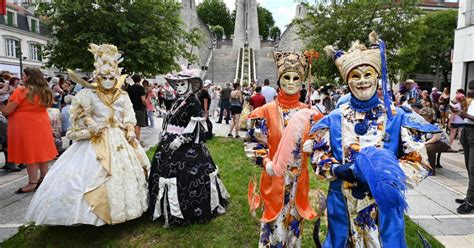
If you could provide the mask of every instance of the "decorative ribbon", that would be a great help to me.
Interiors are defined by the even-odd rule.
[[[216,170],[213,172],[209,174],[210,180],[210,186],[211,192],[210,190],[211,211],[214,211],[217,207],[217,211],[220,215],[225,213],[225,208],[220,205],[219,200],[219,190],[220,192],[222,197],[225,199],[229,198],[230,196],[224,185],[218,176],[218,169],[216,165]],[[218,190],[217,186],[218,184],[219,188]]]
[[[177,185],[177,178],[167,178],[159,177],[159,192],[158,197],[155,204],[155,210],[153,214],[153,221],[159,217],[163,214],[165,215],[166,223],[168,218],[167,212],[168,204],[170,207],[171,215],[179,218],[184,219],[184,217],[181,211],[178,198]],[[164,213],[162,213],[161,208],[161,200],[165,194],[165,188],[166,190],[165,202],[163,205]]]
[[[191,117],[191,121],[190,122],[182,133],[184,134],[188,134],[193,133],[197,125],[197,133],[195,141],[196,144],[199,143],[199,138],[201,126],[203,128],[206,133],[208,131],[207,127],[206,118],[204,117]]]
[[[390,93],[389,93],[387,84],[388,84],[387,68],[386,53],[386,47],[384,41],[380,39],[379,42],[379,46],[381,58],[382,66],[381,71],[382,75],[382,87],[384,99],[384,105],[386,109],[389,120],[393,120],[393,117],[391,109],[391,98]]]

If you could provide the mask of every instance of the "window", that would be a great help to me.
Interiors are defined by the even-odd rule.
[[[29,44],[29,56],[30,60],[37,61],[41,61],[41,46],[38,44],[31,43],[33,44]]]
[[[7,10],[6,20],[5,21],[7,25],[12,27],[16,26],[16,13],[12,11],[9,11]]]
[[[30,27],[30,31],[35,33],[39,33],[39,23],[38,19],[32,18],[33,17],[28,17],[29,27]]]
[[[10,39],[5,39],[5,43],[6,55],[7,57],[18,58],[19,58],[19,54],[17,50],[18,48],[19,50],[19,42],[18,40]]]

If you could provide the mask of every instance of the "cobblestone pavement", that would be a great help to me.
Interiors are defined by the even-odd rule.
[[[467,173],[464,166],[463,154],[459,153],[443,154],[441,161],[443,168],[437,170],[437,175],[424,180],[416,189],[407,191],[407,196],[410,207],[407,214],[417,223],[443,243],[447,247],[474,247],[474,214],[468,215],[457,215],[456,210],[458,205],[454,202],[454,198],[463,198],[467,189]],[[20,226],[25,224],[24,215],[33,194],[16,195],[12,193],[27,182],[26,170],[14,173],[7,173],[2,170],[0,174],[0,242],[14,235]],[[161,117],[155,120],[155,128],[142,128],[142,141],[147,149],[155,145],[161,125]],[[228,133],[230,125],[215,123],[217,118],[210,118],[214,123],[214,132],[216,136],[226,137]],[[0,154],[0,166],[5,158]],[[241,131],[240,136],[244,137],[245,133]]]

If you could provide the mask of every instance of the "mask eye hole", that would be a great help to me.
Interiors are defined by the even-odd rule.
[[[285,75],[284,78],[286,80],[290,80],[290,76],[289,75]]]
[[[370,73],[366,73],[365,76],[367,78],[371,77],[373,75]]]
[[[354,75],[353,74],[352,79],[357,80],[361,79],[360,78],[360,76],[358,75]]]
[[[294,81],[298,81],[300,78],[297,76],[293,78]]]

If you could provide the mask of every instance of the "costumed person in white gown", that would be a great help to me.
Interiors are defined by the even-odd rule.
[[[164,119],[162,131],[153,161],[149,180],[150,212],[153,220],[163,218],[166,226],[172,225],[179,226],[195,223],[205,223],[213,219],[216,215],[225,213],[225,208],[229,195],[224,185],[219,177],[218,170],[204,142],[207,129],[206,119],[203,115],[203,110],[195,94],[202,86],[202,80],[200,76],[200,70],[195,69],[191,70],[184,69],[179,74],[165,77],[168,82],[176,91],[178,95]]]
[[[89,84],[69,70],[71,77],[86,87],[77,94],[73,100],[70,112],[72,126],[66,134],[68,138],[75,141],[54,164],[34,196],[26,214],[27,221],[32,221],[39,225],[69,225],[86,224],[98,226],[106,224],[116,224],[140,217],[148,208],[147,193],[147,175],[150,167],[150,163],[143,149],[135,138],[134,128],[136,121],[131,101],[128,95],[121,88],[126,76],[120,74],[121,70],[118,65],[121,61],[121,55],[118,51],[116,46],[107,44],[99,45],[91,44],[89,50],[93,53],[95,61],[94,84]]]

